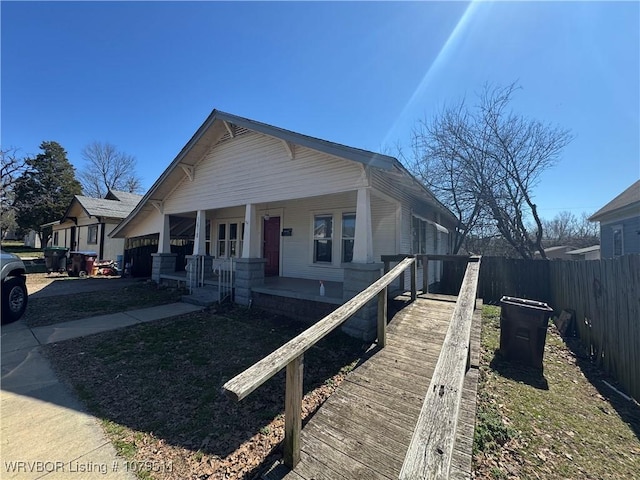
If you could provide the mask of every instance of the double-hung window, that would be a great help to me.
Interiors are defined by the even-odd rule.
[[[314,250],[313,259],[314,263],[332,263],[333,233],[333,216],[326,214],[314,216],[314,221],[313,246]]]
[[[96,225],[92,225],[88,227],[88,232],[87,243],[90,244],[97,244],[97,240],[98,226]]]
[[[244,229],[244,222],[229,222],[227,223],[219,223],[218,226],[217,249],[217,258],[224,258],[233,257],[237,258],[241,256],[242,252]]]
[[[342,263],[348,263],[352,262],[353,256],[355,232],[355,223],[356,217],[355,213],[346,213],[342,215]]]
[[[414,216],[412,219],[412,254],[427,254],[427,229],[428,223],[420,218]]]

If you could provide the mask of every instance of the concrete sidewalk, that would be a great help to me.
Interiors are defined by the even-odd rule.
[[[40,351],[39,346],[46,344],[198,311],[201,307],[180,303],[166,305],[95,317],[31,329],[20,321],[1,327],[1,341],[0,442],[0,478],[5,479],[101,479],[135,479],[135,465],[129,465],[115,454],[115,450],[104,435],[96,419],[84,411],[83,407],[65,385],[61,383]]]

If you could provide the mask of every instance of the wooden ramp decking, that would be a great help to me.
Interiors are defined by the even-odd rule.
[[[399,474],[454,310],[456,297],[420,295],[415,302],[409,303],[391,319],[387,332],[387,346],[375,352],[350,374],[334,393],[303,428],[301,436],[301,461],[292,472],[283,465],[276,465],[262,477],[268,480],[281,480],[398,479]],[[470,478],[471,466],[471,453],[475,415],[478,372],[480,331],[480,310],[475,310],[471,335],[471,367],[466,374],[450,478]]]

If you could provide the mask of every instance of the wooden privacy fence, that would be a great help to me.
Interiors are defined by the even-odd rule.
[[[551,298],[549,279],[549,262],[538,260],[513,259],[501,257],[489,257],[483,256],[479,276],[478,297],[483,299],[484,304],[495,304],[499,302],[502,296],[508,296],[532,299],[545,302],[550,302]],[[465,271],[465,264],[451,261],[459,256],[443,256],[444,266],[442,277],[438,289],[438,293],[455,295],[460,287]]]
[[[415,268],[422,268],[422,293],[429,293],[429,272],[430,268],[429,261],[441,261],[445,263],[443,278],[449,278],[447,292],[440,291],[436,293],[445,293],[453,295],[457,295],[459,289],[466,270],[467,263],[470,259],[479,258],[462,255],[443,255],[419,254],[413,255],[401,254],[395,255],[382,255],[381,260],[384,264],[384,273],[388,272],[392,263],[401,261],[408,257],[415,257],[417,262]],[[412,271],[410,278],[411,284],[411,291],[415,293],[417,280],[416,273]],[[400,291],[405,291],[404,276],[399,276],[399,287]],[[452,269],[452,273],[448,272]]]
[[[605,259],[597,261],[558,261],[542,262],[548,264],[551,298],[550,303],[556,313],[566,309],[575,311],[576,325],[581,341],[588,349],[596,363],[607,373],[616,378],[635,399],[640,401],[640,255],[626,255],[613,259]]]
[[[503,295],[547,302],[558,316],[563,309],[575,311],[576,326],[582,342],[586,346],[596,362],[607,373],[616,378],[633,397],[640,401],[640,255],[626,255],[613,259],[583,261],[565,260],[528,260],[497,257],[482,257],[478,290],[478,295],[486,303],[498,303]],[[459,281],[455,269],[444,269],[447,282]]]

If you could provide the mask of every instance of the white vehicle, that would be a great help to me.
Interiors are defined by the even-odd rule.
[[[0,250],[0,259],[2,288],[1,297],[2,304],[1,323],[4,324],[18,320],[23,314],[26,309],[28,300],[28,294],[26,286],[26,279],[25,275],[26,271],[23,261],[16,255]]]

